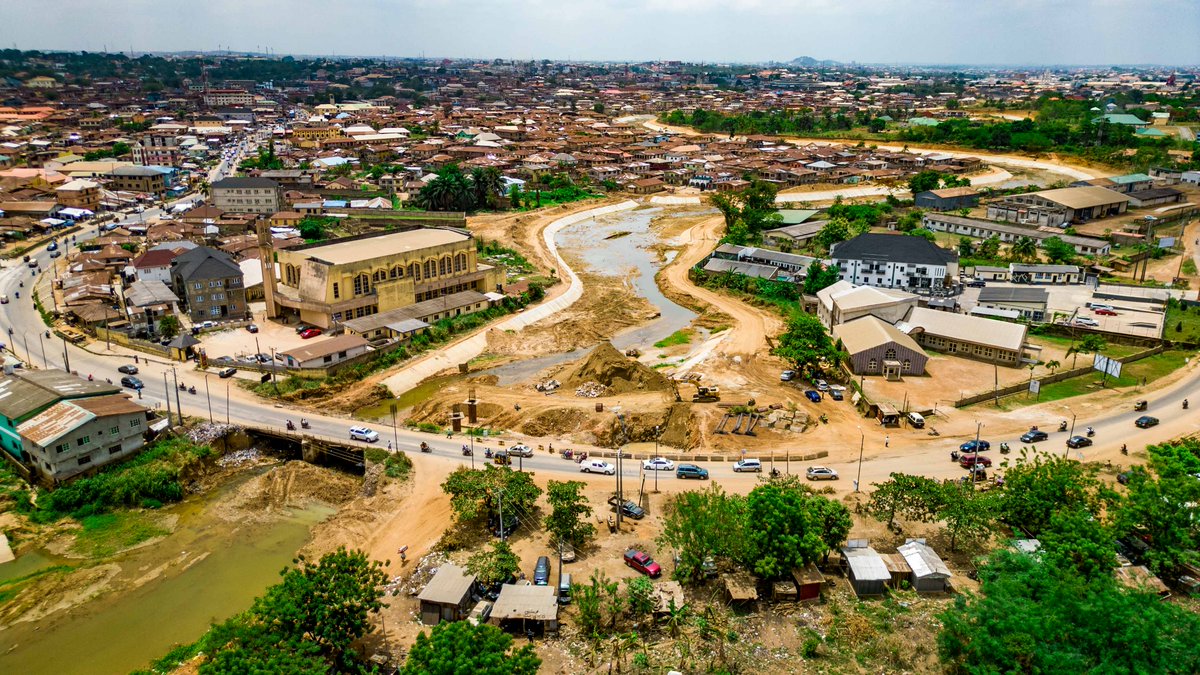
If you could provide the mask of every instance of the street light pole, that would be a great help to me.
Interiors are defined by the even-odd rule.
[[[170,400],[171,396],[170,387],[166,372],[164,372],[164,382],[165,400],[167,408],[167,417],[168,425],[170,425],[171,419],[171,411]]]
[[[977,420],[977,431],[975,439],[974,454],[974,460],[972,468],[971,483],[972,488],[974,488],[978,466],[980,451],[980,436],[982,423]]]
[[[654,430],[655,432],[655,458],[657,459],[659,455],[659,433],[660,427],[656,426]],[[658,483],[658,476],[659,472],[658,467],[656,464],[655,475],[655,483],[654,490],[656,494],[659,492]]]
[[[69,355],[67,347],[67,341],[65,335],[62,338],[63,344],[64,366],[64,370],[67,372],[71,372],[69,360]]]
[[[226,410],[226,420],[227,424],[230,424],[230,388],[231,382],[227,380],[227,387]]]
[[[865,434],[860,426],[857,427],[860,432],[860,451],[859,456],[857,477],[855,483],[855,493],[860,492],[861,471],[865,442]]]
[[[176,406],[176,410],[178,417],[181,427],[184,423],[181,402],[179,394],[179,388],[176,368],[172,367],[172,375],[175,385]]]
[[[1074,436],[1074,428],[1076,420],[1076,414],[1071,408],[1066,408],[1071,412],[1072,416],[1072,420],[1071,424],[1068,438],[1067,442],[1069,443],[1070,439]],[[1070,446],[1068,444],[1064,452],[1064,458],[1069,457]]]
[[[43,360],[44,368],[48,370],[49,369],[48,362],[46,355],[45,348],[44,336],[39,339],[40,347]]]
[[[204,379],[205,382],[207,405],[210,417],[210,423],[214,423],[212,408],[210,389],[209,380],[209,374],[207,372]]]

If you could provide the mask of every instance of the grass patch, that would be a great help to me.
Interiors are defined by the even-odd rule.
[[[685,345],[690,343],[691,338],[693,331],[685,328],[675,332],[658,342],[654,343],[654,347],[659,348],[664,348],[681,345]]]
[[[533,266],[519,251],[505,247],[494,241],[485,241],[481,239],[476,239],[476,246],[479,256],[488,261],[502,264],[509,269],[527,273],[533,271]]]
[[[1108,343],[1101,353],[1106,356],[1118,358],[1122,358],[1146,350],[1146,347],[1113,343]],[[1069,349],[1073,343],[1072,339],[1068,336],[1050,335],[1031,335],[1029,339],[1030,342],[1056,346],[1064,350]],[[1090,354],[1080,354],[1077,362],[1073,356],[1068,360],[1063,360],[1062,364],[1063,368],[1070,368],[1074,365],[1087,365],[1094,357]],[[1078,339],[1073,342],[1078,345]]]
[[[5,604],[21,592],[25,584],[38,578],[51,574],[66,573],[76,569],[69,565],[56,565],[33,571],[28,574],[5,581],[0,583],[0,605]]]
[[[408,455],[402,452],[393,452],[385,459],[385,474],[389,477],[403,479],[407,477],[411,473],[413,466],[412,462]]]
[[[1061,400],[1112,388],[1130,388],[1141,386],[1143,381],[1148,384],[1168,375],[1182,367],[1192,352],[1182,350],[1169,350],[1123,366],[1121,378],[1108,377],[1106,381],[1102,374],[1097,372],[1041,386],[1040,396],[1024,393],[1001,398],[999,407],[1004,410],[1011,410],[1029,405]],[[990,400],[976,405],[992,405]]]
[[[169,534],[169,530],[161,527],[149,513],[136,511],[97,514],[84,517],[79,521],[84,528],[77,535],[73,547],[74,551],[90,558],[104,558],[148,540]]]
[[[1193,258],[1189,257],[1183,261],[1181,269],[1182,274],[1192,276],[1196,276],[1198,273],[1197,266]]]
[[[1164,337],[1169,340],[1200,343],[1200,307],[1182,307],[1172,301],[1168,306],[1164,326]]]

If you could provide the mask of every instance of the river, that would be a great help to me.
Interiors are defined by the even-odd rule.
[[[278,575],[308,539],[311,527],[334,512],[333,508],[317,505],[295,511],[268,524],[230,524],[213,516],[207,507],[255,474],[248,473],[203,496],[166,509],[179,516],[177,529],[163,541],[123,554],[116,561],[123,569],[113,581],[115,587],[100,598],[37,621],[17,623],[0,631],[0,640],[6,651],[0,655],[0,673],[53,673],[60,675],[124,674],[148,666],[150,661],[165,654],[174,645],[196,641],[210,625],[249,608],[254,598],[280,579]],[[161,575],[128,592],[120,590],[121,581],[145,574],[160,567],[166,567]]]

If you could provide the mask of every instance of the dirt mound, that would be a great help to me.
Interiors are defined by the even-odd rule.
[[[319,501],[329,505],[339,505],[353,499],[360,489],[361,480],[352,476],[299,461],[291,461],[252,479],[239,488],[238,493],[228,506],[228,518],[239,520],[248,516],[264,516],[270,512]]]
[[[537,413],[523,423],[520,429],[521,433],[533,436],[549,436],[571,434],[588,429],[591,425],[591,415],[586,411],[574,408],[551,408]]]
[[[674,403],[666,411],[648,412],[632,412],[625,417],[629,442],[654,442],[657,433],[662,433],[657,439],[663,444],[671,447],[691,450],[698,447],[700,440],[698,426],[693,419],[693,407],[686,403]],[[595,428],[595,444],[604,447],[617,447],[625,441],[625,433],[617,421],[610,416]]]
[[[662,374],[632,359],[626,357],[614,348],[611,343],[605,342],[596,347],[583,362],[570,368],[560,379],[565,388],[573,390],[587,383],[597,383],[608,388],[611,395],[616,395],[645,391],[670,391],[672,385]]]

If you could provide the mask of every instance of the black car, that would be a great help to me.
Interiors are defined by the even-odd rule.
[[[128,364],[117,367],[119,373],[130,375],[136,375],[139,371],[138,366]]]
[[[1140,428],[1147,428],[1158,425],[1160,421],[1156,418],[1151,416],[1142,416],[1135,420],[1135,425]]]
[[[130,376],[121,377],[121,385],[128,388],[139,390],[144,388],[143,382],[138,378]]]
[[[642,508],[632,501],[626,499],[621,505],[621,512],[623,516],[636,520],[640,520],[644,518],[646,513]],[[609,499],[609,504],[615,507],[618,500],[614,497]]]
[[[1070,438],[1066,443],[1069,448],[1081,448],[1093,445],[1093,441],[1085,436],[1079,436],[1077,435]]]
[[[990,442],[983,440],[971,440],[960,445],[960,451],[967,453],[986,451],[990,449]]]
[[[1048,439],[1048,433],[1040,430],[1032,430],[1020,436],[1020,441],[1024,443],[1031,443],[1046,440]]]
[[[839,401],[843,401],[844,397],[843,391],[839,389],[832,389],[829,391],[829,395],[832,400]]]
[[[218,372],[219,377],[223,379],[229,378],[235,375],[237,371],[235,368],[227,368],[222,370]]]
[[[550,574],[550,562],[548,556],[540,556],[537,560],[533,575],[533,584],[541,586],[548,585]]]

